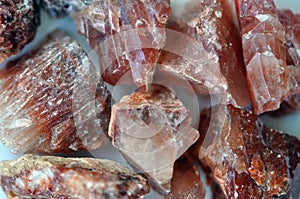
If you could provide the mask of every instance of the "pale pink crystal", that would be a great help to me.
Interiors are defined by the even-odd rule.
[[[72,15],[80,33],[86,36],[91,46],[95,49],[99,56],[100,65],[102,69],[102,76],[105,81],[113,85],[117,84],[122,76],[131,71],[133,79],[137,86],[140,86],[151,83],[160,49],[165,45],[166,36],[164,27],[171,15],[171,8],[169,0],[115,0],[94,0],[90,5],[77,12]]]
[[[260,114],[267,111],[271,111],[277,109],[286,96],[288,89],[288,71],[286,65],[286,51],[285,42],[286,44],[285,30],[278,18],[278,14],[273,0],[235,0],[242,38],[244,60],[246,65],[247,77],[250,92],[252,100],[253,109],[256,114]]]
[[[234,24],[234,19],[233,12],[227,0],[215,1],[209,1],[198,0],[187,3],[187,8],[180,18],[174,19],[167,27],[173,30],[167,30],[167,43],[161,55],[159,62],[159,69],[190,81],[197,93],[218,95],[224,99],[219,99],[224,103],[229,103],[239,107],[243,107],[250,104],[250,98],[246,80],[246,75],[242,55],[242,49],[238,31]]]
[[[173,173],[173,168],[175,160],[181,156],[199,137],[198,131],[191,127],[191,119],[188,111],[169,89],[159,85],[151,85],[148,92],[138,91],[129,96],[123,97],[120,102],[114,105],[112,109],[112,114],[109,129],[109,134],[112,138],[113,145],[118,148],[131,164],[142,171],[146,173],[149,178],[156,184],[159,191],[169,192],[170,188],[170,183]]]

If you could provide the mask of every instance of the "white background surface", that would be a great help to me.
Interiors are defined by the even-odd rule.
[[[90,48],[84,38],[80,36],[76,33],[74,24],[70,18],[66,18],[58,20],[50,20],[46,14],[42,12],[42,24],[39,29],[38,33],[34,41],[23,50],[21,54],[33,48],[36,44],[39,41],[48,33],[52,31],[57,28],[63,29],[64,30],[79,41],[88,52]],[[273,119],[265,117],[263,118],[266,124],[276,129],[282,130],[297,136],[300,137],[300,113],[296,113],[282,118],[275,121]],[[117,153],[112,150],[111,147],[106,147],[100,150],[101,151],[93,154],[97,154],[97,157],[102,158],[112,159],[120,162],[125,164],[125,162],[121,156]],[[295,12],[300,13],[300,0],[277,0],[276,2],[279,8],[290,8]],[[0,142],[0,161],[5,160],[10,160],[15,159],[20,156],[11,153],[9,149],[4,146]],[[172,12],[178,13],[183,5],[185,0],[174,0],[173,4],[177,6],[179,10],[176,9]],[[145,197],[149,199],[156,198],[161,198],[158,194],[153,193],[149,195]],[[0,199],[5,199],[6,197],[0,188]],[[206,198],[211,198],[209,192]],[[201,180],[205,181],[203,175]],[[84,153],[80,155],[89,155]]]

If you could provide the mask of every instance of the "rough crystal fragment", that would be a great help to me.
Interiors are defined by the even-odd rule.
[[[254,112],[257,114],[278,109],[280,104],[284,99],[288,91],[288,71],[286,65],[286,51],[285,42],[286,44],[285,30],[278,18],[278,14],[273,0],[259,0],[255,1],[251,0],[235,0],[242,37],[243,52],[244,60],[246,65],[247,77]]]
[[[168,199],[196,199],[205,198],[205,190],[200,178],[200,175],[196,166],[193,162],[191,158],[187,153],[186,155],[184,155],[175,162],[174,169],[173,177],[171,181],[171,192],[163,198]]]
[[[153,84],[149,88],[149,92],[144,92],[142,89],[129,96],[124,96],[119,103],[115,104],[112,108],[112,114],[109,129],[109,134],[112,138],[113,145],[118,148],[131,164],[146,174],[154,183],[159,191],[167,193],[170,189],[170,181],[173,175],[173,168],[175,160],[179,158],[199,137],[198,131],[191,127],[191,119],[189,115],[189,111],[184,106],[176,97],[174,93],[165,87],[160,85]]]
[[[294,137],[278,131],[265,127],[255,114],[249,111],[245,111],[229,106],[226,109],[227,113],[225,118],[219,118],[219,120],[224,120],[224,126],[219,134],[220,136],[210,152],[204,157],[200,159],[201,163],[210,169],[210,176],[219,184],[227,198],[288,198],[293,191],[292,195],[299,194],[296,181],[299,180],[300,158],[300,140]],[[211,114],[210,110],[205,110],[201,115],[199,132],[203,135],[193,149],[194,154],[197,158],[199,154],[199,149],[206,135]]]
[[[300,66],[300,16],[299,14],[295,14],[291,11],[289,10],[279,10],[278,13],[279,19],[282,24],[284,27],[286,32],[287,48],[287,64],[290,65]]]
[[[300,94],[299,96],[300,88],[300,15],[294,14],[289,10],[279,10],[278,12],[280,21],[283,25],[285,29],[286,33],[287,47],[287,64],[288,74],[290,78],[289,85],[289,93],[286,95],[288,96],[283,102],[280,107],[281,108],[270,114],[277,116],[284,115],[288,113],[300,110]]]
[[[242,48],[238,31],[234,24],[234,19],[233,12],[227,0],[216,1],[202,0],[196,0],[189,3],[189,8],[185,11],[180,19],[176,19],[167,27],[175,31],[167,31],[167,44],[162,53],[159,62],[160,64],[159,69],[182,77],[190,81],[194,86],[197,92],[201,94],[216,94],[223,93],[222,100],[226,103],[230,103],[236,106],[243,107],[250,104],[250,99],[246,79],[246,75],[241,52]]]
[[[35,51],[29,53],[16,62],[10,62],[5,69],[2,70],[0,76],[0,139],[2,143],[10,148],[15,152],[22,153],[58,153],[76,151],[87,149],[94,149],[100,147],[105,133],[107,133],[111,107],[111,97],[103,82],[98,78],[90,61],[83,49],[73,40],[62,32],[55,32],[50,35],[44,43]]]
[[[89,42],[99,55],[100,64],[103,72],[102,75],[104,80],[114,86],[120,79],[124,75],[131,70],[131,73],[134,81],[139,87],[146,84],[151,83],[156,63],[159,55],[159,50],[165,45],[165,25],[171,14],[170,0],[152,0],[146,1],[138,0],[134,1],[128,0],[95,0],[91,5],[83,9],[79,12],[73,14],[73,18],[78,27],[79,32],[86,36]]]
[[[40,23],[39,9],[37,7],[35,0],[1,0],[0,3],[0,64],[4,61],[9,57],[18,53],[26,44],[32,40]]]
[[[51,198],[87,198],[91,199],[110,198],[125,198],[130,199],[139,198],[149,192],[149,187],[145,178],[140,175],[134,173],[127,168],[120,164],[109,160],[104,160],[88,158],[64,158],[47,156],[43,157],[27,155],[15,161],[5,161],[0,163],[0,183],[4,191],[9,198],[40,198],[44,199]]]
[[[80,10],[89,5],[94,1],[92,0],[41,0],[41,6],[52,18],[63,17],[67,15]]]

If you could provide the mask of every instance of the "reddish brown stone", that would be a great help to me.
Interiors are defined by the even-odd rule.
[[[112,112],[109,129],[109,136],[111,136],[113,145],[118,148],[129,162],[131,164],[146,174],[156,186],[157,190],[163,193],[170,191],[170,181],[173,175],[173,167],[175,162],[199,137],[198,131],[191,127],[191,119],[189,115],[189,110],[176,98],[175,93],[165,87],[160,85],[152,84],[149,88],[149,92],[144,92],[143,88],[128,96],[124,96],[119,103],[114,104],[112,108]]]
[[[227,199],[227,198],[224,194],[222,190],[218,184],[214,182],[213,182],[211,186],[212,192],[212,198],[215,199]]]
[[[131,71],[134,82],[139,86],[151,83],[153,74],[160,50],[165,44],[165,30],[163,29],[171,14],[170,0],[152,0],[148,1],[136,0],[138,1],[123,0],[119,1],[115,0],[95,0],[91,5],[83,9],[79,12],[73,14],[73,18],[78,27],[79,32],[87,37],[89,42],[99,55],[100,64],[103,72],[102,75],[104,80],[110,84],[115,85],[119,81],[122,76]]]
[[[243,107],[250,104],[250,99],[246,79],[246,75],[241,52],[242,52],[241,42],[239,38],[239,33],[234,24],[234,18],[232,9],[226,0],[216,1],[204,1],[196,0],[189,3],[187,9],[179,19],[175,19],[167,27],[173,30],[167,31],[167,44],[163,51],[159,61],[161,71],[165,71],[181,77],[191,82],[197,92],[201,94],[218,94],[223,93],[222,97],[224,102],[233,104],[236,106]]]
[[[120,198],[133,199],[141,197],[149,192],[149,187],[146,179],[142,176],[134,173],[127,168],[120,164],[109,160],[104,160],[88,158],[67,158],[53,157],[47,156],[43,157],[27,155],[15,161],[5,161],[0,163],[0,184],[9,198],[87,198],[91,199],[110,198]]]
[[[184,155],[175,162],[173,176],[171,182],[171,192],[163,198],[168,199],[189,199],[194,198],[196,199],[205,198],[205,190],[200,178],[200,174],[197,167],[196,166],[193,162],[191,158],[187,153],[186,155]]]
[[[278,109],[280,104],[284,99],[289,89],[288,86],[288,71],[286,65],[286,51],[285,42],[286,44],[285,30],[278,18],[278,14],[273,0],[260,0],[256,1],[248,0],[235,0],[240,27],[242,36],[243,54],[246,67],[248,83],[252,100],[253,109],[256,114],[260,114],[267,111],[272,111]]]
[[[295,14],[290,10],[279,10],[278,13],[279,19],[282,24],[284,27],[286,32],[287,48],[287,64],[290,65],[300,66],[300,16],[299,14]]]
[[[223,120],[224,124],[221,131],[217,132],[218,137],[217,141],[213,144],[212,149],[200,157],[201,163],[210,169],[210,176],[219,184],[227,198],[271,198],[278,197],[287,198],[292,194],[299,194],[299,190],[294,192],[296,185],[295,181],[299,180],[300,159],[299,155],[300,149],[300,140],[294,137],[278,131],[265,127],[257,116],[249,111],[245,111],[230,106],[224,107],[227,113],[225,117],[219,116],[218,120]],[[202,136],[193,149],[194,155],[199,158],[199,154],[204,154],[199,149],[208,134],[213,132],[208,131],[211,119],[211,110],[206,110],[201,114],[199,131]]]
[[[39,10],[35,1],[36,0],[1,0],[0,3],[0,64],[4,61],[9,57],[16,54],[21,51],[24,46],[32,40],[36,32],[39,25],[40,25],[40,21]]]
[[[289,86],[289,90],[288,97],[284,100],[279,109],[270,114],[277,116],[285,115],[285,114],[300,110],[300,95],[298,94],[300,91],[300,15],[294,14],[289,10],[279,10],[278,12],[280,21],[283,25],[285,29],[286,33],[287,47],[287,63],[288,73],[290,77]]]
[[[107,133],[111,107],[111,97],[102,80],[99,79],[87,55],[79,45],[73,40],[62,32],[52,33],[41,45],[37,50],[30,52],[19,60],[15,62],[10,62],[6,68],[0,73],[0,88],[1,92],[0,97],[0,140],[15,152],[22,153],[58,153],[76,151],[87,149],[94,149],[101,146],[104,134]]]

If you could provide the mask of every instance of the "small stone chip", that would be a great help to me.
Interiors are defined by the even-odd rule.
[[[46,156],[42,157],[28,154],[14,161],[8,161],[0,162],[0,184],[9,198],[39,198],[43,199],[54,198],[75,198],[98,199],[111,198],[132,199],[139,198],[148,193],[150,189],[146,180],[143,176],[134,173],[124,166],[116,162],[109,160],[103,160],[91,158],[66,158]]]
[[[9,56],[15,55],[22,50],[25,45],[31,41],[34,37],[38,27],[40,24],[40,17],[38,8],[35,0],[1,0],[0,3],[0,63],[4,62]]]

